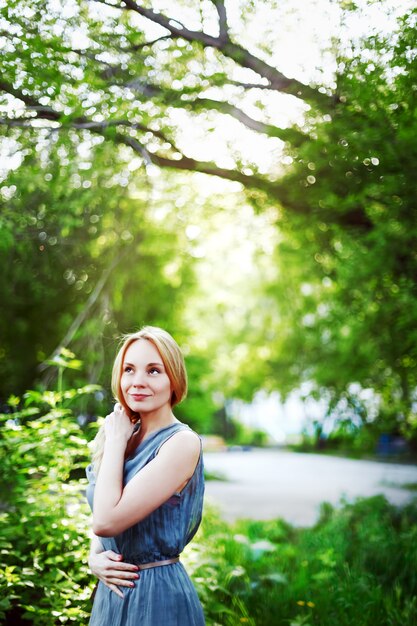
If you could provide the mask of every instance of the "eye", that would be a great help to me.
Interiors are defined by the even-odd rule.
[[[128,373],[132,372],[132,367],[130,366],[125,366],[123,370],[123,372]]]
[[[150,373],[148,374],[153,374],[151,375],[162,373],[159,371],[161,370],[156,367],[151,367],[153,368],[150,368],[148,372]]]

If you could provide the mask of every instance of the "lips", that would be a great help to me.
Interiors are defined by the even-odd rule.
[[[144,394],[130,394],[130,397],[136,401],[141,401],[151,396]]]

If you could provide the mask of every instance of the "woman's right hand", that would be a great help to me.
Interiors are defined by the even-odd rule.
[[[124,597],[122,592],[118,586],[134,587],[134,580],[137,580],[140,576],[136,565],[123,562],[122,555],[118,554],[110,550],[97,553],[90,553],[88,562],[91,572],[112,591],[122,598]]]

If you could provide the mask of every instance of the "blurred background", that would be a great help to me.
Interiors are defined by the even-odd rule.
[[[0,323],[1,497],[0,618],[6,624],[87,624],[91,582],[85,563],[89,520],[82,493],[89,446],[101,417],[111,411],[110,373],[119,337],[148,323],[167,329],[184,349],[189,377],[189,396],[175,413],[202,435],[207,458],[207,525],[187,557],[210,624],[415,624],[417,620],[416,538],[417,422],[416,83],[416,10],[412,0],[229,0],[123,0],[11,0],[1,3],[0,150]]]

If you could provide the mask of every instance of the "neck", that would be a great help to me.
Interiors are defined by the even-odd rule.
[[[175,417],[172,411],[170,406],[156,412],[141,412],[140,416],[141,422],[141,430],[140,428],[141,438],[142,438],[150,434],[155,431],[170,425],[178,421]]]
[[[127,445],[125,453],[125,458],[129,457],[143,440],[154,432],[179,421],[175,417],[171,410],[163,415],[148,413],[142,413],[140,416],[140,421],[141,425],[137,432],[133,434]]]

